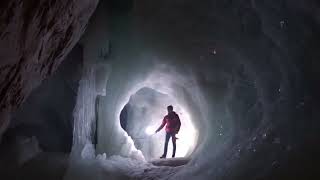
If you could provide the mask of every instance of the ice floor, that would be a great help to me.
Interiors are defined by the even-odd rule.
[[[100,180],[104,179],[113,180],[120,180],[137,179],[141,180],[162,179],[169,179],[173,177],[183,168],[185,164],[189,162],[189,159],[185,158],[155,160],[148,162],[140,160],[136,160],[131,158],[126,158],[119,156],[113,156],[106,158],[105,154],[94,157],[89,154],[83,154],[86,153],[90,153],[90,151],[82,152],[83,157],[79,159],[71,158],[68,170],[64,179],[67,180],[76,179],[80,180],[91,179]]]

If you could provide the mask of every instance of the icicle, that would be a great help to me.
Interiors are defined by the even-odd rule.
[[[92,137],[91,137],[93,129],[91,128],[92,123],[95,123],[95,99],[97,94],[95,86],[95,69],[92,65],[84,69],[83,73],[82,78],[79,83],[78,93],[76,105],[73,114],[74,119],[73,142],[72,153],[79,155],[86,144],[92,144]]]

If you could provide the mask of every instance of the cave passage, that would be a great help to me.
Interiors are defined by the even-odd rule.
[[[98,0],[79,0],[75,1],[55,0],[39,1],[3,0],[0,4],[0,173],[1,179],[21,179],[86,180],[90,179],[133,180],[205,180],[209,179],[224,180],[256,180],[319,179],[320,145],[319,101],[320,55],[320,5],[319,0],[261,0],[200,0]],[[168,105],[172,105],[180,117],[182,126],[178,136],[176,158],[158,159],[163,154],[165,131],[153,134],[160,125]],[[167,157],[171,156],[172,144],[170,140]]]
[[[198,132],[193,125],[189,114],[183,109],[179,105],[174,98],[156,91],[150,88],[142,88],[134,94],[130,96],[129,102],[125,105],[120,115],[120,122],[121,126],[133,140],[136,148],[141,151],[147,160],[159,158],[163,152],[165,133],[164,129],[159,134],[154,134],[155,130],[159,127],[162,122],[163,117],[167,114],[166,107],[171,104],[180,117],[182,125],[181,124],[181,129],[178,135],[176,157],[187,157],[191,155],[197,143],[197,136]],[[168,150],[168,156],[171,156],[172,152],[172,144],[170,140]]]

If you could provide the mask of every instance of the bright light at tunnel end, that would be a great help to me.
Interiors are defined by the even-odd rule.
[[[167,113],[166,108],[168,104],[172,104],[175,112],[179,115],[181,122],[181,126],[180,130],[176,136],[178,138],[176,142],[177,146],[176,157],[185,157],[190,156],[197,145],[198,139],[198,135],[199,131],[194,125],[191,116],[188,111],[184,110],[183,104],[178,103],[175,98],[170,96],[170,93],[166,91],[158,91],[161,93],[169,96],[171,101],[167,102],[161,102],[159,106],[155,107],[149,106],[149,111],[153,113],[148,116],[148,123],[142,123],[146,126],[141,126],[140,125],[141,129],[136,131],[142,131],[141,137],[138,139],[145,141],[145,147],[151,147],[150,155],[149,156],[151,159],[160,157],[163,152],[164,143],[166,134],[165,127],[158,133],[154,133],[161,124],[163,118]],[[135,95],[138,91],[144,87],[149,87],[144,84],[140,84],[140,85],[129,92],[127,99],[125,97],[121,107],[124,107],[127,102],[128,104],[129,98],[133,95]],[[168,149],[167,156],[170,156],[172,153],[172,144],[170,139],[168,145]],[[124,108],[118,110],[119,117],[122,109]],[[137,148],[134,146],[138,151],[143,149]],[[150,88],[154,90],[151,86]]]
[[[177,105],[176,104],[178,114],[179,114],[181,121],[181,125],[180,132],[175,136],[179,139],[177,139],[177,148],[176,157],[184,157],[188,155],[194,148],[196,144],[197,140],[197,131],[193,125],[192,121],[190,117],[189,113],[182,109]],[[152,123],[147,126],[144,130],[144,131],[147,136],[152,136],[152,141],[157,142],[159,143],[161,148],[160,149],[158,153],[159,154],[163,153],[162,152],[162,146],[164,146],[163,141],[165,134],[165,126],[159,133],[155,133],[156,130],[161,123],[161,121],[155,120],[153,120]],[[171,143],[169,143],[168,154],[170,154],[172,150]],[[161,119],[161,117],[156,117],[158,118],[151,118],[154,119]]]

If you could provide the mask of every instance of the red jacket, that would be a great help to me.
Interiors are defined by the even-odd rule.
[[[179,116],[174,111],[165,116],[160,127],[159,127],[157,131],[160,131],[166,124],[166,128],[165,129],[167,133],[178,133],[180,129],[181,124]]]

